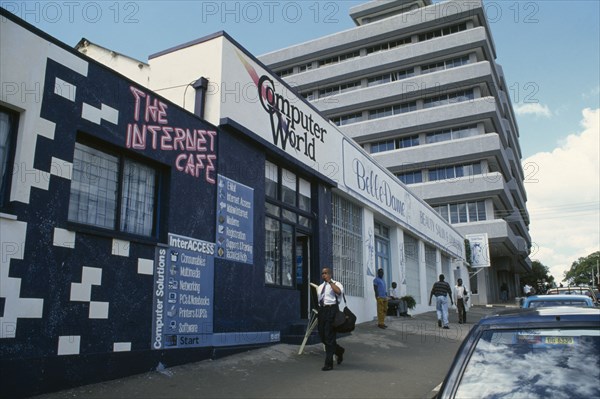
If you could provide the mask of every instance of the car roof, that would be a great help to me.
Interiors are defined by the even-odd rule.
[[[550,323],[566,324],[571,322],[594,323],[600,327],[600,309],[596,308],[575,307],[571,306],[560,306],[558,307],[520,308],[515,308],[488,315],[479,321],[479,325],[488,327],[500,325],[503,327],[516,327],[523,326],[523,324]]]
[[[548,289],[548,292],[583,292],[590,291],[590,288],[588,287],[570,286],[572,287],[557,287]]]
[[[571,301],[576,300],[583,300],[587,302],[591,301],[590,297],[586,295],[580,294],[555,294],[553,295],[536,295],[528,297],[524,300],[529,302],[538,300],[541,301],[560,301],[567,300]]]

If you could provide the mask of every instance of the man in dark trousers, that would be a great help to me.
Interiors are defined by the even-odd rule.
[[[467,289],[463,285],[463,281],[459,278],[455,287],[456,302],[457,306],[458,314],[458,324],[466,323],[466,307],[465,305],[468,300],[468,293]]]
[[[343,293],[343,285],[339,282],[332,280],[332,273],[330,268],[326,267],[322,269],[322,275],[323,283],[317,288],[319,302],[318,319],[318,327],[321,340],[325,347],[326,352],[325,363],[322,369],[324,371],[328,371],[333,369],[333,355],[336,355],[338,365],[342,363],[345,349],[337,344],[336,333],[333,324],[336,315],[339,309],[339,299]]]
[[[454,302],[452,298],[452,291],[450,285],[445,281],[445,277],[442,273],[439,276],[439,281],[435,282],[432,288],[430,295],[429,302],[429,306],[431,306],[431,301],[433,296],[437,297],[436,298],[436,307],[438,322],[438,326],[442,328],[442,323],[444,329],[449,329],[448,314],[448,297],[454,306]]]

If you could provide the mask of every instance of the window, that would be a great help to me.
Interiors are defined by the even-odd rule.
[[[388,73],[381,75],[376,76],[368,78],[367,87],[379,85],[404,79],[414,76],[414,68],[410,68],[402,70],[395,72]]]
[[[481,163],[477,162],[477,163],[468,164],[451,166],[438,168],[429,170],[429,181],[447,180],[468,176],[478,175],[482,173]]]
[[[299,73],[304,72],[308,70],[312,70],[313,68],[313,64],[314,63],[310,62],[309,63],[302,65],[299,66]]]
[[[358,57],[360,54],[359,50],[356,50],[351,52],[326,58],[318,61],[319,67],[320,67],[341,62],[352,59],[353,58]]]
[[[414,171],[412,172],[408,172],[396,174],[396,177],[404,183],[408,185],[410,184],[421,183],[422,181],[422,175],[421,171]]]
[[[355,113],[341,116],[332,118],[331,120],[335,125],[340,126],[359,122],[363,120],[363,117],[361,112],[357,112],[359,113]]]
[[[397,142],[397,148],[406,148],[416,146],[420,145],[419,144],[419,139],[418,135],[414,135],[416,136],[403,137],[398,139]]]
[[[443,61],[441,61],[421,66],[421,73],[425,74],[452,68],[458,67],[469,63],[469,57],[470,56],[466,55],[461,57]]]
[[[157,194],[157,182],[158,174],[156,169],[147,165],[124,156],[110,153],[80,142],[76,142],[75,147],[68,213],[68,220],[77,223],[144,236],[153,236],[156,230],[155,215],[155,210]]]
[[[265,166],[265,210],[266,214],[265,221],[265,283],[278,286],[291,287],[295,286],[295,239],[298,229],[310,230],[312,226],[311,201],[311,183],[294,173],[267,160]]]
[[[369,112],[368,120],[381,118],[394,115],[393,114],[393,108],[391,106],[385,107],[369,111]]]
[[[458,139],[470,137],[474,136],[478,134],[477,125],[472,125],[470,126],[466,126],[449,129],[428,133],[426,135],[426,143],[428,144],[445,141]]]
[[[393,140],[379,141],[381,142],[372,143],[371,146],[370,153],[375,153],[393,150],[395,149],[395,140],[391,139]]]
[[[346,293],[353,296],[364,297],[363,253],[362,251],[363,245],[362,223],[363,225],[362,210],[360,207],[345,199],[334,194],[332,199],[333,215],[332,219],[333,241],[333,263],[334,277],[343,284]]]
[[[361,88],[361,81],[356,81],[338,85],[324,88],[319,90],[319,98],[327,97],[347,92],[356,90]]]
[[[430,108],[450,104],[472,100],[474,99],[474,93],[472,89],[468,89],[470,90],[465,90],[431,97],[424,99],[424,108]]]
[[[369,110],[368,117],[369,120],[381,118],[413,111],[417,110],[416,109],[416,101],[411,102],[403,103],[371,110]]]
[[[442,205],[433,207],[444,219],[452,224],[459,223],[471,223],[486,220],[486,214],[485,203],[484,199],[479,201]]]
[[[13,138],[17,129],[18,115],[3,108],[0,108],[0,206],[4,205],[8,193],[11,160],[11,150],[14,140]]]
[[[288,68],[280,71],[277,71],[276,74],[281,78],[288,76],[293,74],[293,66],[292,68]]]
[[[418,41],[422,41],[429,40],[435,38],[444,36],[462,31],[467,29],[467,23],[461,23],[448,27],[427,32],[419,35]]]
[[[379,44],[372,46],[366,48],[367,55],[369,54],[376,53],[382,51],[386,51],[407,44],[411,43],[411,37],[406,37],[408,38],[404,38],[384,43]]]

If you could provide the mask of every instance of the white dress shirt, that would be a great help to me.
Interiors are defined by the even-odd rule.
[[[333,305],[340,302],[339,301],[335,293],[329,284],[324,281],[318,288],[319,299],[319,303],[323,303],[325,305]],[[344,293],[343,284],[332,279],[330,281],[334,283],[340,289],[342,294]],[[323,287],[326,289],[323,291]]]

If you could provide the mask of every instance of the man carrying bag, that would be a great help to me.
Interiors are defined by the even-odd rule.
[[[339,313],[338,298],[343,295],[343,285],[339,282],[332,280],[331,268],[322,268],[322,275],[323,282],[318,288],[319,309],[318,312],[318,325],[320,338],[325,347],[326,354],[324,366],[322,368],[323,371],[328,371],[333,369],[333,356],[335,353],[337,360],[337,364],[341,364],[343,360],[343,356],[345,349],[337,344],[336,330],[334,325],[336,316]]]

